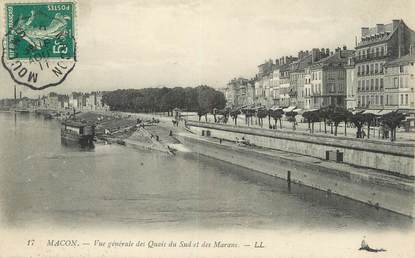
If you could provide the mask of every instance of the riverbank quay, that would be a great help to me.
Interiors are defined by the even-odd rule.
[[[237,138],[241,139],[243,137],[248,140],[253,144],[260,147],[288,152],[317,158],[323,160],[327,158],[327,152],[337,152],[341,153],[343,163],[358,167],[377,170],[381,173],[394,175],[398,177],[406,178],[414,180],[414,155],[415,147],[413,143],[395,143],[380,141],[376,141],[325,135],[325,136],[299,132],[290,132],[267,129],[261,129],[244,126],[236,126],[189,121],[186,124],[189,129],[200,136],[208,134],[212,137],[233,141]]]
[[[255,146],[250,146],[238,144],[232,141],[214,137],[188,133],[178,133],[177,138],[194,152],[224,161],[268,175],[286,180],[288,187],[293,183],[325,191],[328,197],[332,194],[337,194],[361,202],[374,207],[389,210],[407,216],[414,217],[414,180],[383,173],[375,169],[362,168],[343,163],[328,161],[314,157],[277,150]]]
[[[173,155],[179,142],[173,136],[174,129],[170,126],[171,122],[165,119],[157,119],[153,116],[131,113],[104,111],[106,112],[88,112],[77,115],[77,119],[96,124],[96,132],[98,140],[105,143],[116,143],[132,147],[163,152]]]
[[[302,118],[296,120],[295,129],[293,127],[293,122],[287,121],[287,117],[283,115],[281,123],[275,123],[274,119],[263,118],[263,126],[260,125],[257,117],[251,117],[249,125],[248,125],[244,113],[237,116],[237,126],[247,126],[252,128],[263,129],[274,127],[279,131],[310,133],[310,125],[299,114],[296,118]],[[356,138],[357,128],[351,123],[347,124],[346,129],[343,122],[338,125],[337,135],[338,137]],[[324,122],[315,122],[313,135],[334,136],[334,128],[333,124],[327,123],[325,129]],[[398,127],[397,130],[396,140],[393,142],[411,143],[415,143],[415,134],[411,131],[407,131],[402,127]],[[390,139],[383,139],[382,136],[380,126],[371,126],[369,131],[367,125],[362,128],[369,137],[368,140],[374,140],[386,142],[390,142]],[[199,118],[195,112],[181,112],[182,117],[189,121],[199,122]],[[214,117],[211,113],[206,115],[207,122],[214,123]],[[235,125],[233,119],[229,118],[226,124],[233,126]],[[205,122],[205,117],[203,116],[200,121]]]

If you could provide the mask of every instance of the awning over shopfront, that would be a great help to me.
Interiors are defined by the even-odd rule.
[[[287,108],[283,109],[283,111],[287,113],[288,112],[294,111],[293,110],[297,107],[295,106],[290,106]]]
[[[395,110],[386,109],[382,110],[376,114],[380,116],[388,114],[392,112],[395,112],[396,110]]]
[[[303,110],[298,108],[299,109],[294,109],[293,112],[295,112],[299,114],[302,114],[304,111]]]
[[[359,114],[361,114],[366,110],[354,110],[350,112],[354,115],[357,114],[361,113]]]
[[[273,111],[277,110],[282,109],[281,107],[277,106],[273,106],[269,109]]]
[[[378,115],[378,113],[382,110],[366,110],[361,114],[369,114]]]

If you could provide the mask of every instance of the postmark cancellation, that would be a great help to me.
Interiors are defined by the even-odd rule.
[[[76,2],[67,1],[65,2],[6,3],[4,7],[5,11],[5,17],[2,60],[3,65],[7,70],[12,78],[15,82],[29,87],[35,90],[39,90],[58,85],[62,83],[74,68],[76,63],[76,50],[75,15]]]

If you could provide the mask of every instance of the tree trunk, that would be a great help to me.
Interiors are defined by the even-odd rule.
[[[312,122],[311,134],[312,133],[314,133],[314,122]]]
[[[336,137],[337,135],[338,124],[336,124],[334,125],[335,129],[334,134]]]
[[[324,133],[327,134],[326,121],[326,119],[324,119]]]
[[[369,140],[370,136],[370,125],[368,125],[368,130],[367,137]]]
[[[347,127],[346,129],[347,125],[347,123],[345,120],[344,125],[344,134],[346,137],[347,133]]]
[[[280,125],[280,129],[282,129],[282,120],[283,119],[279,118]]]

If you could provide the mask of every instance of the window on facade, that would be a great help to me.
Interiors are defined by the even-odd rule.
[[[377,62],[375,65],[375,72],[377,75],[378,71],[379,66]]]
[[[375,104],[378,105],[378,95],[376,95],[375,98]]]
[[[361,71],[361,67],[359,65],[358,67],[358,75],[360,75]]]
[[[400,98],[401,96],[401,102],[400,102],[402,106],[403,104],[403,94],[401,94]]]
[[[369,65],[367,63],[366,68],[366,75],[369,75]]]
[[[383,105],[383,96],[381,94],[380,99],[380,105]]]
[[[370,64],[370,74],[373,74],[374,72],[374,64]]]
[[[379,56],[379,48],[377,46],[376,51],[376,57]]]
[[[362,106],[365,106],[365,98],[363,95],[361,98],[361,102]]]
[[[383,88],[383,78],[380,78],[380,90],[384,89]]]
[[[408,105],[408,94],[405,94],[405,105]]]
[[[379,79],[377,77],[375,80],[375,90],[378,90],[379,83]]]
[[[400,69],[400,73],[403,73],[404,71],[404,66],[402,65],[398,68]]]
[[[400,82],[399,83],[401,88],[405,88],[404,82],[403,81],[403,77],[400,77]]]
[[[389,95],[386,95],[386,105],[390,104],[389,103]]]
[[[383,74],[384,70],[383,62],[382,64],[381,62],[379,66],[380,66],[379,72],[382,74]]]
[[[374,79],[371,79],[370,82],[370,90],[372,91],[374,87]]]
[[[357,92],[358,91],[360,91],[361,83],[360,79],[358,82]]]
[[[397,87],[399,86],[398,79],[396,76],[393,80],[394,80],[394,87],[398,88]]]
[[[380,50],[381,57],[382,56],[384,56],[384,47],[382,46]]]
[[[369,81],[370,80],[366,80],[366,91],[369,91],[370,86]]]

